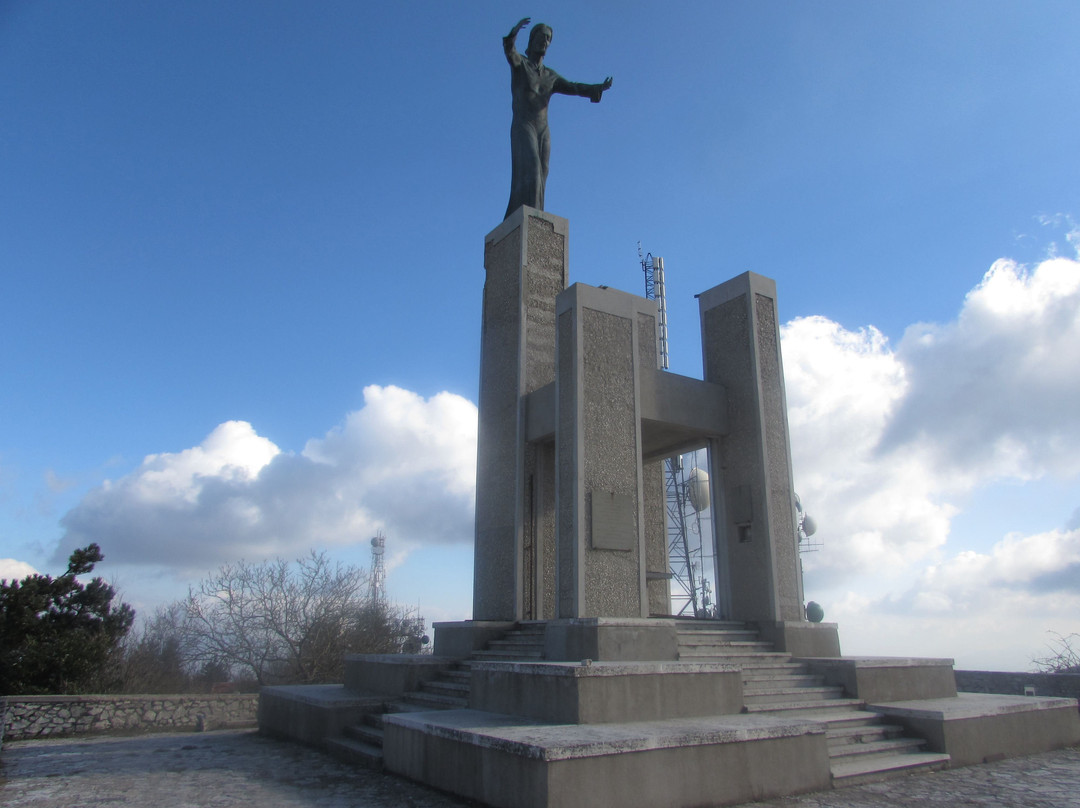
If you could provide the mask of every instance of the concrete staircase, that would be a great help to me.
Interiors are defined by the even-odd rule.
[[[327,741],[329,751],[341,760],[374,768],[382,768],[383,719],[386,714],[393,713],[438,710],[463,709],[468,707],[472,663],[476,661],[539,661],[544,656],[544,628],[542,623],[522,623],[498,640],[491,641],[485,649],[476,652],[469,658],[449,667],[432,680],[424,683],[419,690],[404,694],[400,699],[384,704],[382,712],[365,713],[360,722],[345,727],[342,735]]]
[[[863,701],[844,697],[842,688],[828,686],[803,663],[794,662],[788,653],[776,652],[770,643],[760,641],[757,632],[740,623],[693,620],[678,628],[679,658],[683,661],[715,662],[741,667],[745,713],[784,714],[825,724],[834,787],[870,782],[914,771],[946,768],[950,756],[922,751],[925,741],[904,736],[902,727],[885,723],[881,714],[866,710]],[[384,704],[381,712],[366,713],[360,721],[344,728],[343,734],[328,741],[328,749],[340,759],[374,768],[382,767],[383,717],[390,713],[468,708],[472,663],[480,661],[535,661],[543,659],[544,625],[523,623],[469,658],[451,666],[417,690]]]
[[[948,755],[921,751],[926,741],[903,736],[902,727],[885,724],[880,714],[866,710],[864,702],[844,697],[842,688],[826,686],[821,677],[811,673],[806,665],[794,662],[790,654],[775,651],[770,643],[762,642],[754,631],[739,623],[695,620],[678,629],[680,660],[714,662],[740,666],[743,672],[744,713],[780,713],[821,722],[826,725],[833,786],[838,787],[880,780],[917,770],[925,771],[946,768],[950,759]]]

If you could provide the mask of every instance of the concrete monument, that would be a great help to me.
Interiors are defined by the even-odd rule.
[[[377,766],[482,803],[507,808],[638,808],[732,804],[1064,746],[1080,741],[1080,720],[1074,699],[957,694],[951,659],[841,658],[835,624],[809,622],[804,615],[774,282],[748,272],[699,294],[704,379],[659,370],[656,303],[613,289],[568,284],[568,221],[524,205],[488,234],[485,243],[473,620],[435,625],[434,655],[347,656],[345,685],[264,688],[260,700],[261,731],[318,745],[346,759]],[[661,460],[705,443],[709,450],[720,621],[670,617]]]
[[[504,51],[511,70],[511,81],[513,117],[511,127],[512,176],[510,196],[504,219],[524,204],[539,210],[544,210],[544,195],[550,155],[550,136],[547,118],[548,106],[553,93],[586,97],[595,103],[599,102],[604,91],[612,87],[612,77],[599,84],[582,84],[568,81],[543,63],[552,35],[552,28],[541,23],[532,28],[524,57],[515,49],[516,38],[521,29],[530,23],[530,18],[522,18],[503,40]]]
[[[344,686],[263,688],[259,727],[490,805],[511,808],[637,808],[734,804],[884,777],[922,767],[941,768],[1080,742],[1076,700],[957,694],[951,659],[841,658],[836,625],[806,620],[774,282],[749,272],[698,294],[704,371],[700,380],[660,370],[656,302],[615,290],[568,283],[568,221],[541,210],[548,151],[546,104],[555,91],[598,98],[611,84],[573,86],[542,65],[551,29],[535,26],[525,59],[513,47],[524,18],[504,41],[514,89],[514,185],[506,217],[485,239],[479,412],[473,620],[435,624],[434,656],[347,656]],[[709,448],[718,620],[674,619],[671,614],[662,460],[703,445]]]

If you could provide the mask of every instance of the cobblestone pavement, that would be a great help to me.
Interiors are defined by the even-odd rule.
[[[0,804],[6,808],[90,808],[94,806],[148,806],[155,808],[453,808],[474,805],[389,775],[341,764],[327,756],[296,745],[263,738],[252,731],[219,732],[16,742],[5,744],[0,755]],[[933,808],[937,806],[978,806],[988,808],[1080,808],[1080,746],[1043,754],[943,772],[909,776],[881,783],[750,804],[758,808]]]

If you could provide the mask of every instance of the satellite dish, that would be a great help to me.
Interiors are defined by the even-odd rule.
[[[710,504],[709,475],[703,470],[694,466],[688,477],[687,494],[691,504],[695,511],[700,512],[707,510]]]
[[[816,523],[811,516],[807,514],[804,517],[802,524],[802,531],[807,537],[812,536],[816,533],[817,528]]]

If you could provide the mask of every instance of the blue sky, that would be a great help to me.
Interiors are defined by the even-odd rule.
[[[551,110],[553,153],[546,208],[571,222],[571,280],[641,292],[637,245],[666,258],[673,371],[701,375],[695,294],[748,269],[778,281],[797,485],[825,546],[806,557],[807,591],[839,623],[845,652],[954,656],[962,667],[1026,668],[1053,631],[1080,631],[1080,291],[1079,6],[1074,1],[550,3],[512,9],[502,3],[52,2],[6,1],[0,5],[0,553],[0,576],[60,570],[73,545],[98,540],[108,558],[101,568],[143,612],[226,560],[322,548],[364,565],[375,528],[388,533],[391,595],[438,619],[467,618],[471,602],[471,509],[483,237],[500,222],[509,186],[509,77],[499,40],[522,15],[555,28],[548,63],[572,81],[615,80],[601,104],[556,97]]]

